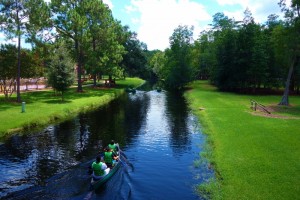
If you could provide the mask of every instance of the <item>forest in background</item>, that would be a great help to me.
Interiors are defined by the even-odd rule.
[[[291,5],[287,5],[285,0],[280,0],[278,3],[284,14],[284,20],[274,14],[270,15],[264,24],[256,23],[249,8],[245,10],[243,21],[237,21],[228,17],[220,12],[215,14],[209,29],[201,32],[198,38],[194,39],[193,27],[181,25],[176,28],[169,39],[170,47],[163,51],[157,50],[148,51],[146,44],[138,40],[137,33],[130,31],[129,27],[121,25],[121,22],[113,18],[110,8],[100,0],[73,1],[63,0],[52,0],[51,3],[46,3],[42,0],[30,0],[22,1],[14,0],[6,1],[0,0],[0,16],[1,30],[8,38],[19,37],[18,46],[2,45],[0,53],[1,55],[0,78],[2,85],[20,84],[20,77],[25,78],[41,76],[46,76],[52,70],[60,67],[50,67],[54,59],[63,59],[54,55],[62,44],[74,62],[69,68],[76,65],[77,92],[82,91],[82,75],[88,74],[94,81],[94,86],[98,77],[104,74],[109,76],[110,81],[114,77],[136,76],[148,80],[157,81],[159,86],[171,89],[182,89],[189,82],[199,79],[207,79],[221,90],[248,93],[266,93],[285,88],[283,97],[280,104],[289,105],[288,96],[292,90],[295,95],[300,93],[300,30],[299,13],[300,1],[293,0]],[[20,47],[20,37],[25,38],[32,46],[32,50],[25,50]],[[66,74],[65,70],[55,70],[60,72]],[[66,78],[62,78],[60,84],[65,82]],[[18,56],[15,60],[16,51]],[[16,100],[20,100],[18,95]],[[17,95],[19,91],[17,86]]]

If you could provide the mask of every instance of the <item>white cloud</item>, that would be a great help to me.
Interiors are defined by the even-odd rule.
[[[110,9],[113,9],[113,5],[111,0],[103,0],[103,4],[104,3],[108,5]]]
[[[139,24],[140,23],[140,19],[136,18],[132,18],[131,20],[133,24]]]
[[[0,44],[15,44],[16,46],[16,41],[17,41],[15,37],[15,39],[7,40],[6,35],[5,37],[4,33],[0,32]]]
[[[0,44],[11,44],[17,46],[17,38],[9,39],[10,40],[6,39],[6,38],[4,34],[2,33],[0,33]],[[21,45],[24,45],[24,41],[23,40]]]
[[[125,7],[126,13],[130,14],[131,13],[137,10],[136,9],[136,8],[131,5]]]
[[[223,6],[226,5],[232,5],[239,4],[243,4],[243,2],[247,2],[247,0],[242,1],[240,0],[217,0],[218,4]]]
[[[180,25],[194,26],[194,33],[199,33],[201,28],[200,27],[200,23],[211,19],[210,15],[206,11],[203,5],[189,0],[131,0],[130,11],[133,12],[136,10],[140,15],[139,21],[136,20],[136,17],[131,19],[136,23],[139,22],[138,35],[139,39],[147,44],[149,50],[155,49],[159,49],[163,50],[169,46],[169,38],[172,34],[175,28],[176,28]]]
[[[244,16],[244,14],[243,14],[247,7],[248,8],[249,8],[256,22],[262,23],[267,21],[267,17],[271,14],[276,14],[280,16],[282,16],[279,5],[278,4],[279,1],[271,0],[242,0],[244,1],[236,0],[217,0],[218,4],[222,6],[229,5],[238,5],[242,8],[240,10],[230,11],[226,10],[222,12],[226,15],[231,18],[233,18],[233,17],[237,20],[243,20]]]

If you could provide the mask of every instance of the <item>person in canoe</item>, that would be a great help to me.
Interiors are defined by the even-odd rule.
[[[116,155],[118,151],[118,147],[114,141],[115,140],[110,140],[112,141],[108,144],[108,148],[113,150],[113,151]]]
[[[108,147],[108,149],[107,147],[104,153],[104,160],[106,164],[109,168],[112,168],[114,165],[116,161],[117,159],[118,161],[118,157],[117,155],[113,150],[113,149]]]
[[[99,156],[97,156],[96,159],[97,160],[92,163],[92,168],[93,172],[92,175],[95,181],[96,180],[100,179],[104,176],[108,174],[110,170],[104,162],[101,162],[101,157]]]

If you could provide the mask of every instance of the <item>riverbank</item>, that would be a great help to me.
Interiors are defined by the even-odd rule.
[[[124,80],[117,80],[117,86],[112,88],[98,87],[100,88],[84,87],[84,91],[81,93],[76,92],[76,88],[70,88],[64,95],[65,102],[62,102],[60,96],[55,96],[54,90],[47,90],[28,92],[21,94],[22,101],[26,102],[25,110],[22,114],[21,104],[13,102],[8,102],[4,101],[4,97],[0,95],[0,138],[4,137],[15,132],[36,128],[45,125],[62,121],[73,117],[77,115],[97,108],[105,105],[125,92],[125,89],[130,86],[132,87],[136,87],[144,83],[143,80],[136,78],[127,78]]]
[[[205,81],[197,81],[190,85],[192,89],[186,92],[185,95],[189,101],[190,105],[194,112],[199,118],[204,133],[208,134],[208,146],[206,155],[214,167],[216,172],[216,180],[203,185],[199,186],[198,190],[214,199],[297,199],[300,193],[299,181],[300,179],[300,134],[299,130],[300,124],[300,96],[290,96],[291,107],[278,107],[277,105],[282,96],[260,96],[242,95],[220,92],[214,87],[210,85]],[[259,111],[252,111],[250,108],[250,98],[273,109],[271,115],[267,115]]]

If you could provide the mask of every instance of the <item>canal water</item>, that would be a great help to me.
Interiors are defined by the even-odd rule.
[[[56,125],[51,125],[39,131],[28,134],[20,134],[10,137],[0,145],[0,199],[95,199],[168,200],[202,199],[195,193],[195,186],[212,177],[213,173],[202,160],[199,154],[203,149],[205,137],[201,132],[197,118],[192,115],[184,98],[179,94],[173,94],[164,91],[160,92],[153,91],[138,91],[134,94],[127,94],[100,109],[93,112],[81,115],[69,121]],[[126,157],[121,168],[117,172],[103,187],[96,191],[90,189],[90,178],[87,172],[88,166],[90,166],[96,154],[113,139],[118,142]]]

